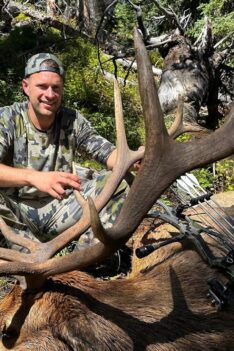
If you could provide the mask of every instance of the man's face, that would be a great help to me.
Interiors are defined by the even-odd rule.
[[[63,80],[61,76],[56,73],[48,71],[43,71],[41,72],[35,73],[30,76],[22,81],[22,86],[25,93],[29,99],[29,112],[37,117],[37,119],[42,119],[46,118],[49,119],[53,119],[56,113],[60,106],[63,94]]]

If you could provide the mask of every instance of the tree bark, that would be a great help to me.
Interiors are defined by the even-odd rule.
[[[198,52],[194,51],[192,45],[187,39],[180,35],[174,35],[170,43],[159,50],[164,58],[164,66],[159,88],[159,98],[164,112],[168,113],[172,111],[176,108],[179,95],[184,96],[184,117],[185,121],[191,123],[199,120],[199,111],[207,96],[211,74],[203,57],[200,56]]]
[[[81,0],[79,8],[80,8],[80,20],[82,21],[84,28],[90,35],[95,36],[95,34],[104,12],[107,7],[112,1],[110,0]]]

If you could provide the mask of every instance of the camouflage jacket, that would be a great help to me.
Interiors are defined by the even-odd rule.
[[[105,165],[108,157],[114,148],[112,144],[102,137],[91,127],[89,122],[76,110],[73,110],[62,107],[57,114],[54,125],[50,130],[43,132],[36,129],[28,117],[27,109],[28,105],[27,101],[20,103],[14,103],[13,105],[0,108],[0,162],[16,168],[31,168],[40,171],[57,171],[72,172],[72,163],[77,153],[82,153],[84,152]],[[20,189],[12,189],[0,188],[1,192],[8,192],[8,194],[26,198],[45,196],[34,188],[24,187]]]

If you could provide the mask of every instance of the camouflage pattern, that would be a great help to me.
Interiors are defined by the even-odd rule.
[[[49,71],[57,73],[61,76],[63,77],[64,75],[64,70],[63,66],[61,62],[57,57],[52,54],[48,53],[40,53],[33,56],[29,59],[25,68],[25,77],[26,77],[34,73],[40,72],[43,71]],[[57,65],[57,67],[53,67],[43,64],[45,60],[53,60]]]
[[[79,112],[64,108],[59,111],[56,122],[51,130],[44,132],[37,130],[31,123],[27,114],[27,101],[0,109],[0,162],[18,168],[31,168],[41,171],[57,171],[72,172],[72,163],[77,151],[87,153],[99,161],[105,164],[110,153],[114,150],[114,146],[96,132]],[[72,225],[80,218],[82,211],[71,189],[66,189],[67,197],[59,201],[31,187],[23,187],[21,188],[0,188],[0,213],[10,226],[20,234],[41,241],[47,241]],[[81,190],[84,196],[96,197],[103,187],[108,173],[107,171],[99,172],[76,165],[75,170],[81,180]],[[100,213],[103,223],[105,227],[111,225],[119,212],[126,195],[127,184],[122,182],[113,199]],[[79,243],[86,244],[95,241],[91,229],[81,236]]]
[[[26,237],[44,242],[48,241],[77,222],[83,213],[80,205],[76,199],[73,192],[62,200],[52,199],[49,197],[36,199],[22,199],[22,200],[6,197],[1,194],[0,209],[0,214],[8,224],[13,228],[15,232]],[[77,166],[77,172],[81,178],[82,188],[82,193],[84,197],[90,196],[94,198],[101,192],[108,176],[109,172],[105,171],[97,172],[93,170],[87,169]],[[111,227],[119,213],[126,196],[128,187],[124,180],[116,191],[113,197],[106,206],[100,213],[101,220],[105,228]],[[93,235],[92,231],[90,228],[80,237],[78,242],[73,242],[72,245],[78,249],[84,246],[92,244],[98,241]],[[0,236],[0,246],[9,246],[16,249],[22,249],[12,244],[6,243],[4,238]],[[89,172],[89,179],[84,177]]]
[[[78,111],[69,109],[62,107],[58,113],[52,128],[46,132],[37,130],[31,122],[27,113],[27,102],[22,103],[16,103],[11,106],[0,108],[0,163],[4,163],[16,168],[31,168],[40,171],[55,171],[68,172],[72,173],[72,163],[75,159],[79,163],[79,155],[87,154],[103,164],[106,164],[107,159],[110,154],[115,148],[109,141],[97,134],[90,124]],[[34,188],[25,186],[21,188],[1,189],[8,194],[19,198],[30,199],[35,199],[49,196]]]

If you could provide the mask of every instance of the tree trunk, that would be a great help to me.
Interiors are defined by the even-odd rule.
[[[184,120],[189,123],[200,122],[199,112],[202,106],[206,101],[211,102],[213,106],[212,111],[212,115],[217,114],[217,92],[213,83],[215,79],[214,77],[213,70],[210,63],[205,55],[200,55],[199,51],[194,50],[190,42],[183,35],[174,35],[169,45],[163,47],[159,50],[164,58],[164,67],[160,82],[159,93],[159,98],[164,112],[167,113],[173,111],[177,106],[178,95],[182,95],[184,98]],[[216,119],[209,120],[209,127],[214,128],[217,122]],[[211,85],[213,89],[212,95],[209,93]],[[206,120],[202,122],[206,124]]]
[[[94,36],[95,34],[104,12],[106,8],[112,1],[110,0],[80,0],[79,4],[80,12],[80,19],[82,22],[85,29],[90,35]]]

